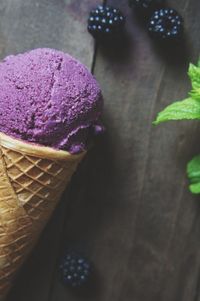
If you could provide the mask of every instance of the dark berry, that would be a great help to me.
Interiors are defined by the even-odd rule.
[[[103,5],[99,5],[97,8],[91,11],[88,20],[88,30],[94,38],[99,39],[101,39],[120,36],[124,28],[125,22],[125,18],[122,14],[119,9],[108,6]]]
[[[61,278],[64,284],[68,285],[72,287],[80,287],[88,281],[91,271],[91,265],[88,260],[84,257],[78,254],[72,253],[71,252],[66,254],[62,260],[60,267]]]
[[[183,30],[183,21],[182,17],[178,14],[176,10],[172,9],[159,9],[161,10],[156,10],[151,17],[149,22],[148,29],[150,34],[154,37],[161,40],[167,40],[167,41],[171,40],[175,40],[180,37],[181,37]]]
[[[147,13],[148,11],[152,11],[153,9],[158,8],[164,5],[165,0],[129,0],[129,3],[130,7],[136,8],[138,10],[142,12]]]

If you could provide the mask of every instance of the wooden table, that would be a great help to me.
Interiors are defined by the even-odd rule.
[[[199,197],[192,196],[188,191],[185,170],[186,162],[194,155],[200,152],[199,140],[200,130],[199,122],[185,122],[162,125],[156,128],[151,125],[156,113],[174,100],[184,98],[190,86],[186,73],[189,61],[196,62],[200,52],[200,1],[194,0],[168,1],[185,17],[186,43],[172,50],[160,49],[151,40],[142,25],[131,12],[127,4],[128,0],[107,0],[108,3],[120,7],[127,17],[127,27],[129,38],[127,45],[112,49],[95,48],[93,41],[86,29],[86,21],[90,8],[99,2],[94,0],[0,0],[0,49],[1,57],[11,53],[23,52],[28,49],[40,47],[48,47],[57,48],[70,53],[91,68],[101,85],[105,100],[104,121],[108,131],[96,144],[80,167],[54,216],[42,236],[40,242],[18,277],[8,301],[79,301],[83,300],[102,301],[200,301],[200,208]],[[68,290],[60,283],[57,268],[60,256],[66,247],[81,250],[94,262],[96,273],[93,286],[80,294]]]

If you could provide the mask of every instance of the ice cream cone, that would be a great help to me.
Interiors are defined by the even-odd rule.
[[[56,150],[52,148],[40,146],[14,139],[0,132],[0,300],[3,300],[10,288],[14,277],[16,273],[34,246],[42,230],[45,226],[71,177],[85,153],[78,155],[72,155],[66,151]]]

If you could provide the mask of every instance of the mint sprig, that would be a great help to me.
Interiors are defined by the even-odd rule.
[[[191,91],[188,94],[188,98],[184,99],[185,100],[175,102],[167,107],[161,112],[157,116],[156,120],[153,122],[154,126],[167,121],[176,120],[200,120],[200,58],[197,65],[190,64],[188,74],[190,78],[192,87]],[[190,183],[189,188],[192,193],[196,194],[200,194],[200,155],[195,157],[188,163],[187,168],[187,173]]]
[[[161,112],[158,115],[156,119],[152,124],[157,125],[164,122],[174,120],[187,120],[200,119],[200,59],[197,66],[190,64],[188,74],[191,80],[192,88],[192,89],[188,94],[188,98],[185,99],[181,101],[178,101],[172,104],[167,107]]]
[[[195,194],[199,194],[200,192],[200,155],[199,155],[195,157],[188,163],[187,168],[187,173],[190,183],[190,184],[189,188],[191,192]]]

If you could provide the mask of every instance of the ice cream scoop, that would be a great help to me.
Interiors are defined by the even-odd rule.
[[[77,153],[86,149],[93,135],[103,130],[100,120],[102,111],[103,103],[100,87],[95,79],[85,66],[69,55],[57,50],[43,48],[30,51],[23,54],[13,55],[6,57],[0,64],[0,131],[10,136],[21,140],[68,151],[72,153]]]

